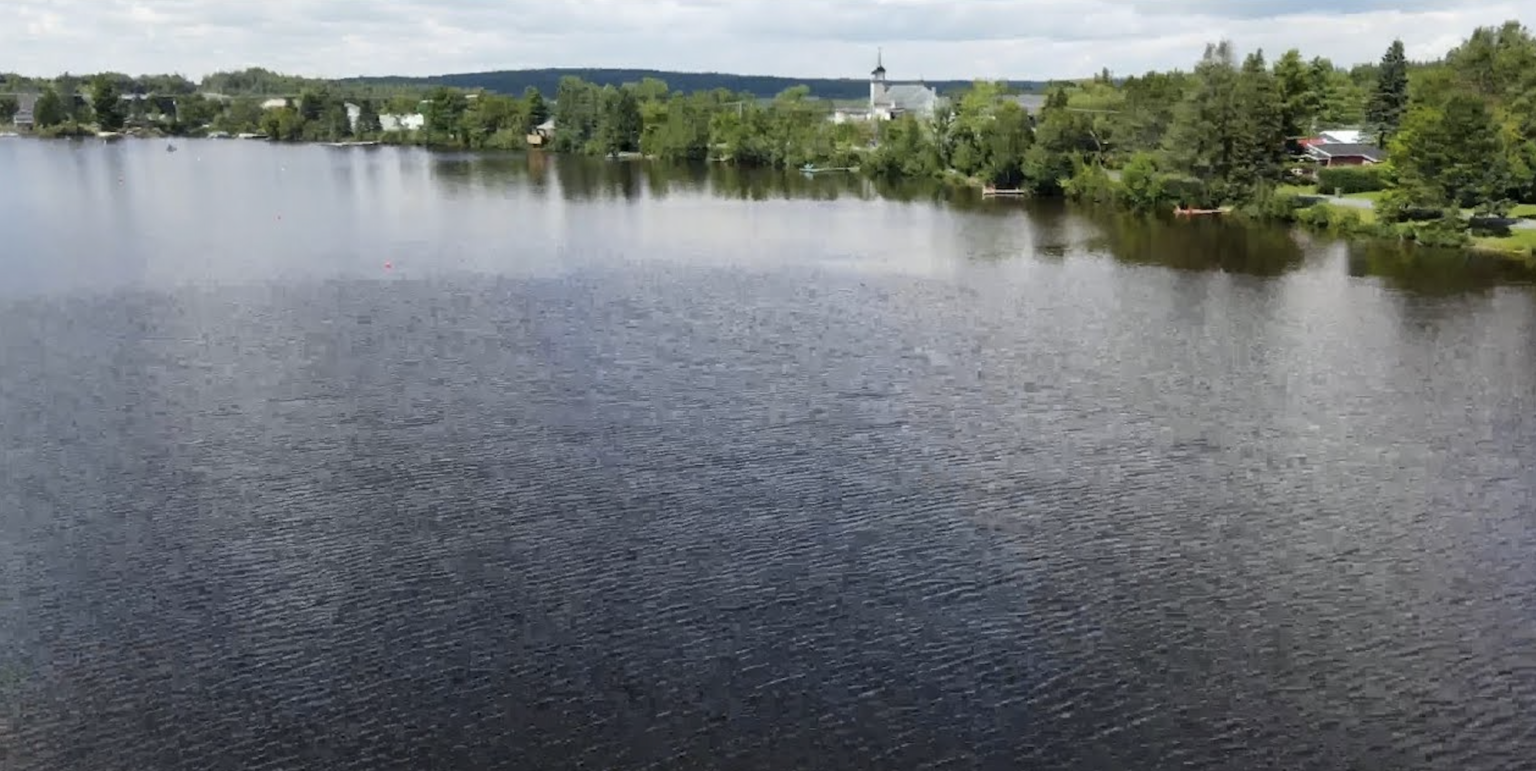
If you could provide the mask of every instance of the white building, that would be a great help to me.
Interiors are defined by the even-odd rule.
[[[877,54],[877,67],[871,72],[869,102],[866,108],[846,108],[835,110],[831,120],[837,123],[874,120],[892,120],[905,114],[924,119],[932,117],[943,102],[936,90],[921,83],[894,83],[886,80],[886,71],[883,65],[883,54]]]
[[[413,131],[422,129],[425,124],[424,116],[418,112],[414,114],[383,114],[379,116],[381,129],[386,132]]]

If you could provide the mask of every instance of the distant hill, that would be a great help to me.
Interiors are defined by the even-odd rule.
[[[600,85],[619,85],[636,82],[648,77],[664,81],[671,90],[684,92],[705,91],[721,88],[734,92],[747,92],[759,97],[772,97],[787,88],[798,85],[808,86],[814,96],[829,99],[865,99],[869,93],[868,80],[860,78],[804,78],[630,69],[551,68],[451,74],[422,77],[385,76],[345,78],[338,82],[368,85],[445,86],[467,89],[481,89],[516,96],[532,85],[547,97],[554,97],[559,79],[570,74]],[[942,93],[950,92],[970,85],[971,81],[924,81]],[[1010,86],[1020,91],[1042,91],[1047,83],[1039,81],[1011,81]]]

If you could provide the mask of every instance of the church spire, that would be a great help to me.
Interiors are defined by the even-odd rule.
[[[883,65],[883,48],[877,48],[877,65],[871,74],[873,80],[884,80],[886,71]]]

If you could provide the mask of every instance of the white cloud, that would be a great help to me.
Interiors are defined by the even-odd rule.
[[[1346,64],[1377,59],[1394,37],[1401,37],[1414,57],[1438,56],[1477,26],[1536,15],[1536,0],[1481,3],[1464,0],[1289,0],[736,0],[260,0],[6,0],[6,15],[17,22],[0,25],[0,69],[39,74],[73,71],[181,72],[195,77],[213,70],[257,66],[311,75],[410,74],[557,66],[640,67],[798,76],[859,76],[868,70],[876,46],[883,46],[892,77],[1036,79],[1087,75],[1105,66],[1121,74],[1192,65],[1207,41],[1227,37],[1243,50],[1261,47],[1273,55],[1293,47]]]

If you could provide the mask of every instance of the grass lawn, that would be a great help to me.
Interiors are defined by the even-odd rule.
[[[1276,187],[1276,193],[1300,196],[1314,196],[1319,194],[1315,186],[1309,185],[1298,185],[1284,184]]]
[[[1536,230],[1514,230],[1507,236],[1497,236],[1479,237],[1475,239],[1475,245],[1481,249],[1508,254],[1517,254],[1529,257],[1536,253]]]
[[[1371,192],[1364,192],[1347,194],[1341,197],[1365,200],[1369,200],[1374,202],[1379,200],[1385,193],[1385,191],[1375,191]]]
[[[1536,204],[1517,204],[1512,209],[1510,213],[1510,217],[1530,219],[1536,219]]]
[[[1348,206],[1342,206],[1331,204],[1326,202],[1322,202],[1315,205],[1328,207],[1336,211],[1351,212],[1358,217],[1361,223],[1366,224],[1373,224],[1377,222],[1377,216],[1374,208],[1360,208]]]

